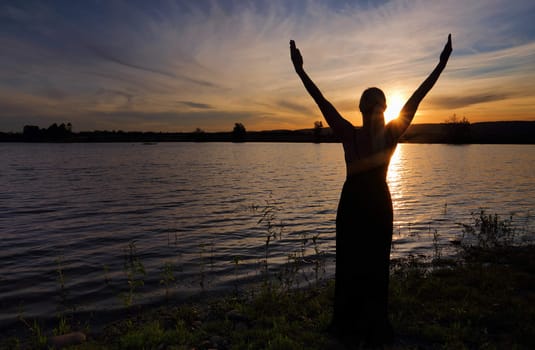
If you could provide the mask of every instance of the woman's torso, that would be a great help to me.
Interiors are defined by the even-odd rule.
[[[352,135],[343,141],[344,152],[346,165],[347,175],[348,178],[356,175],[363,174],[373,173],[381,177],[381,180],[386,181],[386,178],[389,162],[397,144],[386,128],[377,133],[373,134],[368,131],[361,128],[357,129],[355,128]]]

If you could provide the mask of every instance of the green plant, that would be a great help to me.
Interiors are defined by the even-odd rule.
[[[30,339],[31,347],[37,349],[45,348],[47,344],[47,338],[37,320],[35,318],[31,324],[22,316],[22,312],[19,312],[18,318],[26,327],[32,335]]]
[[[315,280],[317,284],[322,280],[326,273],[325,266],[326,262],[325,261],[325,251],[321,250],[318,241],[319,233],[312,236],[312,242],[315,255],[314,262],[314,266]]]
[[[301,267],[302,261],[301,256],[297,253],[289,253],[287,262],[281,270],[279,271],[278,278],[280,285],[281,292],[285,292],[290,290],[293,286],[295,282],[299,288],[299,279],[296,277]]]
[[[57,265],[56,271],[58,274],[58,281],[60,285],[60,288],[63,292],[65,288],[65,277],[63,271],[63,256],[61,256],[55,260]]]
[[[463,239],[467,235],[471,237],[475,237],[478,248],[490,248],[511,245],[515,239],[516,233],[513,224],[513,219],[512,215],[506,219],[502,219],[495,213],[494,215],[486,213],[482,208],[478,213],[471,213],[472,219],[472,224],[461,224],[463,227]]]
[[[311,236],[307,233],[302,233],[300,242],[301,242],[299,251],[295,253],[290,254],[288,258],[288,267],[283,271],[288,275],[283,277],[287,284],[286,289],[291,289],[291,283],[298,283],[299,280],[296,277],[297,273],[301,270],[303,277],[307,283],[312,284],[314,281],[317,285],[321,281],[325,274],[325,253],[321,248],[318,241],[319,237],[318,233]],[[311,247],[313,251],[313,254],[307,254]],[[309,266],[313,266],[310,269]]]
[[[233,263],[234,267],[234,286],[235,292],[238,292],[238,266],[241,260],[241,257],[239,256],[234,256],[231,261]]]
[[[439,241],[440,237],[440,235],[436,229],[434,229],[433,232],[433,250],[434,252],[433,261],[439,261],[442,257],[442,249],[441,245]]]
[[[164,331],[161,326],[159,321],[153,321],[137,329],[132,329],[120,337],[119,342],[121,349],[149,349],[156,348],[161,341],[161,339],[164,335]]]
[[[205,250],[206,244],[204,243],[200,243],[199,246],[199,271],[200,277],[199,284],[201,288],[202,291],[204,291],[205,285],[206,274],[205,270],[206,264],[204,256],[205,254]]]
[[[67,291],[65,285],[65,281],[66,281],[64,272],[63,261],[63,256],[61,256],[56,259],[56,265],[57,279],[59,286],[60,305],[64,310],[67,306],[67,297],[68,299]]]
[[[109,266],[106,264],[102,264],[104,275],[104,281],[107,286],[109,286],[110,281],[109,274]]]
[[[22,349],[22,345],[20,339],[16,337],[10,337],[8,338],[0,341],[0,348],[3,349],[18,350]]]
[[[169,298],[169,287],[171,283],[175,281],[174,271],[174,267],[172,263],[170,262],[165,262],[160,275],[161,279],[160,280],[160,284],[165,286],[165,291],[166,299],[168,302]]]
[[[260,217],[256,223],[265,225],[265,244],[263,265],[264,281],[267,284],[269,280],[269,250],[271,241],[277,239],[281,239],[284,228],[283,221],[278,219],[278,215],[280,208],[274,204],[271,193],[264,206],[252,206],[253,213],[258,214]]]
[[[58,326],[53,329],[53,334],[56,335],[61,335],[70,332],[71,328],[64,314],[58,314]]]
[[[136,244],[136,240],[131,240],[133,241],[129,242],[128,250],[125,249],[124,260],[124,266],[123,270],[126,276],[128,285],[128,291],[122,294],[122,298],[125,306],[129,307],[133,304],[134,300],[135,291],[140,287],[144,285],[144,277],[146,273],[143,265],[139,258],[137,251]]]
[[[299,241],[299,248],[288,254],[287,261],[278,271],[276,275],[279,283],[280,292],[288,291],[295,286],[299,287],[299,282],[303,279],[310,284],[314,282],[319,283],[325,274],[325,254],[321,248],[319,242],[319,234],[313,234],[312,236],[307,232],[302,232]],[[273,241],[282,239],[285,228],[283,221],[279,219],[279,215],[281,208],[275,204],[270,194],[264,205],[253,205],[252,208],[253,213],[259,216],[257,223],[265,228],[264,239],[264,255],[261,261],[261,272],[263,277],[264,287],[271,289],[273,286],[270,277],[270,250]],[[308,254],[312,247],[314,254]]]

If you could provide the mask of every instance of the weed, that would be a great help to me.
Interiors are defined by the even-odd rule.
[[[58,314],[58,326],[53,329],[53,334],[56,335],[60,335],[65,334],[70,332],[71,328],[64,314]]]
[[[128,291],[121,295],[125,306],[129,307],[133,304],[134,300],[135,292],[138,288],[144,286],[144,277],[146,273],[143,265],[139,258],[137,251],[136,245],[136,241],[132,240],[129,244],[128,250],[125,249],[124,260],[124,266],[123,270],[126,276],[128,285]]]
[[[139,330],[132,327],[131,331],[127,332],[119,339],[120,348],[125,349],[148,349],[155,348],[161,343],[161,339],[164,334],[164,330],[162,329],[159,321],[154,321],[142,326]]]
[[[32,323],[30,323],[22,317],[22,313],[19,313],[18,319],[25,325],[32,335],[30,339],[31,347],[37,349],[45,348],[47,344],[47,338],[37,320],[35,318]]]
[[[264,206],[252,206],[253,213],[260,214],[257,224],[264,224],[266,229],[265,236],[265,243],[263,267],[264,277],[264,283],[269,284],[269,250],[271,241],[277,239],[281,239],[284,228],[283,221],[278,219],[278,215],[280,208],[275,205],[270,194],[269,198],[266,201]]]
[[[234,288],[235,292],[238,292],[238,266],[241,260],[241,257],[239,256],[234,256],[231,261],[234,266]]]
[[[289,291],[293,287],[295,283],[298,288],[299,286],[299,279],[297,279],[297,275],[300,268],[301,262],[302,260],[298,253],[290,253],[288,256],[288,260],[284,267],[280,270],[278,274],[278,278],[280,285],[281,292]]]
[[[205,267],[206,265],[204,256],[206,244],[205,243],[201,243],[200,245],[199,243],[199,262],[200,260],[199,267],[199,273],[200,277],[199,284],[201,288],[202,291],[204,291],[205,285],[205,277],[206,279],[205,272]]]
[[[104,273],[104,281],[107,286],[109,286],[110,282],[109,273],[109,266],[106,264],[102,264],[103,269]]]
[[[279,283],[278,287],[281,293],[288,291],[295,287],[299,287],[299,282],[303,279],[310,284],[314,282],[319,283],[325,274],[325,254],[320,247],[319,240],[319,234],[310,235],[308,232],[302,232],[299,241],[299,246],[297,250],[288,254],[287,261],[278,272],[276,276]],[[264,244],[264,255],[261,261],[261,271],[265,288],[270,289],[273,287],[271,280],[269,262],[271,245],[274,240],[281,240],[285,229],[283,221],[279,219],[279,213],[281,209],[274,202],[271,193],[263,206],[253,205],[252,212],[260,217],[256,223],[265,227]],[[311,246],[314,252],[314,255],[308,255]],[[273,291],[266,291],[269,294]]]
[[[67,296],[68,298],[67,291],[65,285],[65,278],[63,264],[63,256],[61,256],[56,259],[57,268],[56,266],[57,278],[57,279],[59,286],[60,305],[63,309],[67,307]]]
[[[292,275],[296,275],[302,269],[302,275],[307,283],[310,285],[314,282],[317,284],[321,281],[325,274],[325,254],[323,250],[321,250],[318,240],[319,238],[319,234],[315,234],[310,236],[306,233],[302,234],[300,249],[298,253],[289,254],[289,260],[290,268],[285,270],[289,272],[288,281],[299,281]],[[313,251],[313,255],[306,255],[310,248],[311,247]],[[290,289],[292,285],[288,285],[287,288]],[[312,264],[312,268],[307,268]],[[309,274],[312,273],[312,278]]]
[[[171,284],[171,283],[175,281],[174,271],[174,267],[172,263],[170,262],[165,262],[160,275],[161,279],[160,280],[160,285],[164,285],[165,287],[165,291],[166,301],[169,301],[169,288]]]
[[[506,219],[502,219],[496,214],[486,214],[485,210],[481,209],[479,213],[471,213],[473,222],[470,224],[461,224],[463,227],[463,239],[466,236],[475,237],[478,248],[491,248],[510,245],[514,242],[516,235],[515,229],[512,223],[513,219],[512,215]]]
[[[65,277],[63,271],[63,257],[61,256],[55,260],[57,265],[56,271],[58,274],[58,283],[59,281],[61,291],[64,291],[65,289]]]
[[[319,234],[312,235],[312,241],[315,254],[314,263],[315,282],[317,284],[322,280],[325,275],[326,271],[325,267],[326,263],[325,258],[325,251],[321,250],[318,242]]]
[[[440,237],[440,235],[436,229],[434,229],[433,232],[433,253],[434,251],[433,261],[437,262],[438,261],[442,258],[442,249],[441,245],[439,241]]]

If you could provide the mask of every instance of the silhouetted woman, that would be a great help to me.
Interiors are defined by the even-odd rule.
[[[331,329],[342,341],[356,344],[377,345],[391,341],[392,333],[387,314],[389,270],[389,262],[393,225],[393,212],[390,194],[386,179],[388,166],[399,139],[411,122],[420,103],[436,82],[446,65],[452,50],[450,34],[447,43],[442,51],[438,65],[407,101],[397,118],[385,125],[384,112],[387,106],[384,93],[379,88],[369,88],[363,92],[359,105],[363,120],[362,128],[356,128],[339,114],[332,104],[325,98],[303,69],[303,59],[293,40],[290,43],[291,58],[294,66],[306,89],[318,105],[325,119],[333,131],[342,141],[345,157],[347,176],[342,191],[336,219],[336,261],[334,309]]]

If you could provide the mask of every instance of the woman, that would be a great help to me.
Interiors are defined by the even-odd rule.
[[[450,33],[447,43],[442,51],[438,65],[412,95],[402,109],[398,118],[385,125],[384,114],[387,105],[384,93],[379,88],[369,88],[363,92],[359,105],[363,120],[362,128],[357,129],[348,121],[342,117],[334,107],[322,94],[303,69],[303,59],[293,40],[290,41],[291,58],[296,72],[301,79],[306,89],[318,105],[325,119],[333,131],[342,141],[345,157],[347,175],[339,203],[336,221],[336,261],[334,309],[331,329],[340,339],[356,344],[377,345],[391,341],[392,333],[387,314],[389,269],[389,262],[393,225],[393,212],[390,194],[386,181],[387,171],[390,159],[401,136],[409,126],[420,103],[436,82],[446,65],[452,50]]]

